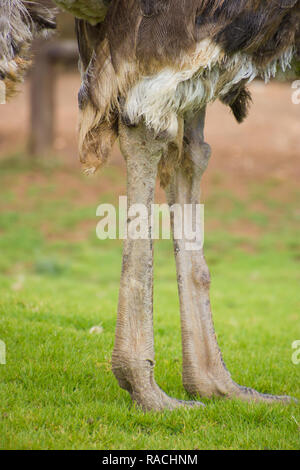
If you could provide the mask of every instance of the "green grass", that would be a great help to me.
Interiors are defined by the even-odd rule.
[[[0,268],[0,339],[5,341],[7,349],[7,365],[0,365],[0,448],[11,449],[300,449],[300,405],[279,405],[249,404],[236,401],[205,400],[206,409],[182,409],[171,412],[145,414],[132,405],[128,394],[120,389],[110,370],[110,358],[113,345],[121,264],[121,244],[117,241],[99,241],[95,236],[96,219],[95,210],[100,201],[116,201],[116,186],[123,184],[119,170],[108,169],[103,177],[111,181],[111,189],[100,193],[101,179],[87,181],[60,168],[31,168],[18,164],[10,167],[6,160],[1,167]],[[212,301],[216,329],[225,360],[235,380],[242,384],[267,392],[292,395],[300,398],[299,382],[300,366],[292,363],[292,341],[300,339],[299,290],[300,273],[299,214],[299,192],[290,190],[290,200],[286,204],[272,196],[276,188],[263,182],[249,189],[247,198],[243,200],[233,194],[225,193],[220,186],[209,192],[206,199],[206,219],[208,227],[217,221],[220,229],[206,230],[206,255],[212,274]],[[156,247],[155,276],[155,304],[156,380],[168,394],[184,399],[188,398],[181,384],[181,350],[178,302],[172,248],[170,242],[157,242]],[[241,234],[232,228],[237,223],[255,228],[255,234]],[[63,172],[73,183],[68,191],[56,177]],[[104,332],[99,335],[90,335],[89,328],[101,324]],[[87,200],[81,197],[88,188],[93,195]],[[264,210],[257,211],[254,204],[258,201],[264,204]]]

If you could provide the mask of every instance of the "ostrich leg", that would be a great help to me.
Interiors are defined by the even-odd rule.
[[[290,397],[284,396],[275,396],[262,394],[253,389],[240,386],[233,381],[229,372],[226,368],[216,338],[212,317],[209,294],[210,282],[210,275],[202,250],[192,251],[186,251],[186,242],[191,240],[185,240],[184,235],[182,240],[174,240],[174,250],[176,261],[178,286],[180,300],[182,335],[183,359],[183,383],[186,390],[193,395],[197,394],[208,397],[215,396],[234,397],[248,400],[275,401],[273,400],[290,401]],[[210,155],[210,148],[204,141],[203,133],[205,116],[205,109],[196,116],[186,120],[185,124],[184,151],[184,157],[189,160],[189,171],[185,170],[184,166],[177,170],[167,190],[168,203],[171,207],[175,202],[183,208],[186,203],[194,206],[200,202],[200,184],[201,178],[207,166]]]
[[[148,239],[131,239],[129,234],[124,243],[123,262],[120,289],[118,314],[116,330],[116,338],[112,361],[112,368],[120,386],[129,392],[133,400],[145,410],[154,410],[171,409],[184,405],[201,405],[197,402],[185,402],[168,397],[157,385],[154,378],[154,349],[153,326],[153,249],[151,237],[151,205],[154,201],[154,195],[158,164],[166,146],[164,142],[155,140],[143,124],[135,128],[129,128],[120,122],[119,132],[121,149],[127,164],[127,181],[128,209],[134,204],[141,204],[148,210],[147,221],[147,233]],[[130,214],[127,223],[129,227],[131,221]]]

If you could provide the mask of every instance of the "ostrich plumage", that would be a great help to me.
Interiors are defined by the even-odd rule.
[[[135,125],[142,119],[158,134],[168,132],[175,135],[177,131],[177,115],[200,108],[209,102],[218,99],[230,107],[239,123],[246,117],[251,97],[246,87],[256,77],[262,77],[266,82],[275,75],[279,66],[284,70],[290,66],[292,58],[299,44],[300,1],[295,0],[198,0],[56,0],[55,3],[76,16],[76,28],[81,60],[82,86],[79,93],[79,104],[81,112],[81,122],[79,138],[80,157],[87,172],[92,173],[106,161],[117,135],[116,123],[120,114],[128,124]],[[55,10],[35,2],[16,0],[1,0],[0,61],[0,77],[6,81],[7,97],[13,94],[16,85],[22,78],[30,63],[29,48],[34,36],[55,27]],[[99,133],[103,136],[99,146]]]
[[[80,150],[81,158],[88,172],[93,172],[106,161],[117,133],[115,124],[120,113],[128,124],[135,125],[142,119],[158,134],[166,132],[177,135],[177,116],[202,107],[211,101],[218,99],[230,106],[239,123],[246,117],[251,96],[246,87],[254,78],[259,76],[268,81],[280,67],[284,70],[289,66],[296,49],[296,36],[299,28],[300,2],[296,0],[271,0],[267,2],[254,0],[160,0],[130,1],[118,0],[111,4],[105,23],[94,27],[81,20],[77,21],[77,34],[83,67],[83,82],[79,97],[83,125],[80,134]],[[95,136],[103,133],[102,146],[95,145]]]

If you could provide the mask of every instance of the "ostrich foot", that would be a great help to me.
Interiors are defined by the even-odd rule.
[[[121,387],[122,388],[129,392],[134,403],[135,403],[145,411],[152,411],[172,410],[181,407],[200,407],[205,405],[198,401],[185,401],[169,397],[155,382],[153,368],[154,370],[154,362],[150,360],[140,361],[131,361],[126,364],[123,363],[119,366],[113,365],[113,371]]]
[[[193,380],[192,382],[188,382],[184,381],[184,388],[191,396],[212,397],[221,397],[229,399],[239,399],[244,401],[253,402],[275,403],[279,402],[288,404],[293,402],[297,403],[296,399],[287,395],[276,395],[261,393],[254,389],[237,384],[231,379],[228,371],[226,369],[227,376],[222,379],[216,376],[215,377],[210,374],[204,379]]]

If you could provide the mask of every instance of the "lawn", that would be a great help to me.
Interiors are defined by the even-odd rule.
[[[22,156],[17,155],[0,161],[1,207],[0,232],[0,339],[6,343],[7,363],[0,366],[0,449],[300,449],[300,405],[279,405],[251,404],[217,399],[205,401],[205,409],[181,409],[171,412],[145,414],[131,404],[129,395],[119,388],[109,366],[114,338],[122,248],[119,241],[101,241],[96,238],[96,207],[101,202],[116,202],[118,193],[124,193],[124,175],[118,167],[104,169],[104,176],[88,180],[75,171],[57,166],[27,166]],[[236,381],[264,392],[287,394],[300,398],[299,380],[300,366],[292,363],[292,342],[300,339],[300,275],[299,210],[300,194],[296,187],[288,187],[288,196],[279,180],[271,179],[249,184],[243,197],[224,189],[216,176],[213,189],[207,192],[205,199],[206,238],[205,249],[212,276],[212,303],[217,334],[227,365]],[[189,398],[181,384],[181,351],[178,302],[175,271],[171,242],[159,240],[156,244],[154,305],[156,354],[156,380],[167,393],[178,398]],[[100,334],[90,334],[90,328],[100,324],[104,331]]]

